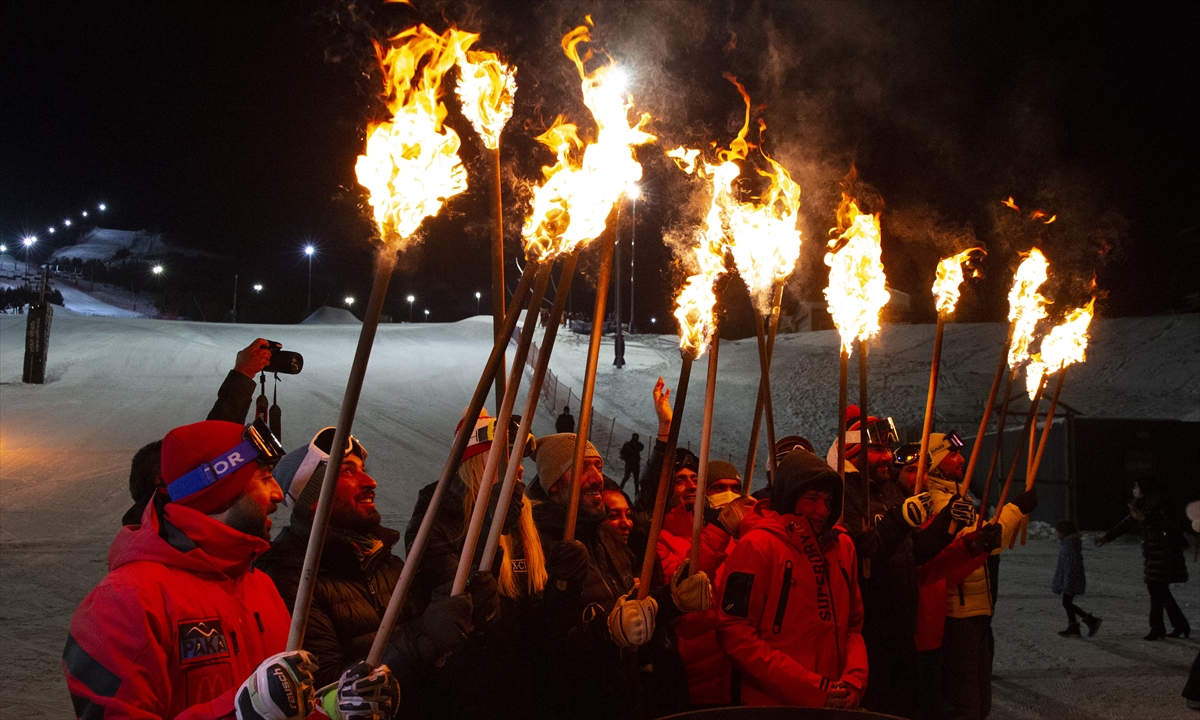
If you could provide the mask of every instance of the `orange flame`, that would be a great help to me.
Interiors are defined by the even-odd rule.
[[[596,141],[590,145],[581,141],[575,126],[557,118],[552,127],[537,140],[555,151],[557,164],[543,168],[545,183],[533,189],[531,208],[523,230],[527,255],[544,259],[571,251],[601,234],[613,206],[629,186],[641,179],[643,170],[634,155],[633,148],[657,139],[643,130],[652,118],[644,112],[633,126],[628,122],[633,98],[625,93],[622,72],[614,61],[588,72],[585,65],[593,56],[590,51],[580,57],[579,44],[590,41],[588,26],[580,26],[563,37],[562,45],[567,56],[577,65],[582,81],[583,99],[597,126]]]
[[[1042,340],[1039,353],[1028,364],[1026,378],[1027,390],[1032,400],[1043,375],[1056,372],[1071,364],[1085,361],[1088,342],[1088,330],[1094,315],[1094,297],[1085,306],[1072,310],[1061,324],[1053,328]]]
[[[830,267],[829,285],[824,292],[830,313],[839,332],[843,352],[849,353],[854,339],[868,339],[879,332],[879,312],[890,299],[881,258],[881,239],[878,215],[861,213],[855,201],[844,192],[837,213],[838,227],[831,231],[841,234],[830,242],[823,262]]]
[[[516,92],[515,69],[502,62],[495,53],[484,51],[465,51],[458,54],[459,78],[456,89],[463,113],[483,140],[486,148],[494,150],[499,147],[500,134],[513,113],[514,96]]]
[[[1002,204],[1016,211],[1020,211],[1020,208],[1016,205],[1013,197],[1009,196],[1007,200],[1002,201]]]
[[[375,124],[368,131],[365,154],[359,156],[355,168],[357,179],[369,192],[369,200],[382,239],[391,247],[403,246],[415,233],[424,219],[436,215],[447,199],[463,192],[467,187],[467,175],[458,155],[460,139],[453,129],[442,127],[447,108],[440,100],[440,84],[446,72],[454,66],[457,54],[464,51],[478,36],[451,29],[441,36],[423,24],[402,32],[391,39],[391,47],[376,46],[377,56],[385,74],[385,97],[392,116],[389,120]]]
[[[1029,357],[1029,350],[1038,321],[1047,316],[1046,299],[1036,290],[1048,279],[1048,262],[1038,248],[1033,248],[1021,263],[1014,277],[1014,283],[1009,295],[1009,311],[1008,318],[1012,326],[1013,336],[1008,357],[1008,365],[1012,370]]]
[[[736,197],[733,186],[742,171],[737,161],[745,160],[752,145],[746,140],[750,119],[750,99],[744,88],[733,76],[726,75],[743,97],[745,108],[743,126],[728,148],[716,151],[718,164],[705,163],[698,167],[699,150],[679,148],[666,152],[685,172],[697,174],[711,183],[711,195],[708,211],[696,233],[696,244],[693,251],[699,272],[689,277],[677,300],[675,315],[679,322],[682,350],[702,354],[713,331],[714,283],[726,270],[724,256],[728,250],[761,312],[771,312],[771,294],[774,284],[790,275],[799,257],[801,242],[797,222],[801,188],[780,164],[763,152],[763,157],[770,168],[756,171],[771,182],[759,199],[743,202]]]
[[[978,252],[987,254],[982,248],[972,248],[941,260],[938,265],[932,291],[937,300],[936,307],[938,313],[948,315],[954,312],[958,300],[960,296],[960,287],[965,278],[963,269],[963,265],[969,261],[972,254]],[[980,273],[974,268],[970,268],[970,277],[977,277]]]

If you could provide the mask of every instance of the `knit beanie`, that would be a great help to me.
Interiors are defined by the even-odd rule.
[[[741,480],[740,475],[735,467],[732,463],[725,460],[710,460],[708,467],[708,476],[707,481],[710,485],[714,482],[726,479],[730,479]]]
[[[161,476],[169,491],[173,482],[204,464],[220,458],[242,442],[244,427],[236,423],[221,421],[206,421],[175,428],[163,438],[161,452]],[[243,493],[247,484],[254,475],[258,465],[252,462],[205,488],[174,501],[205,514],[214,514],[224,511]]]
[[[534,455],[539,483],[548,495],[552,487],[571,466],[574,459],[576,433],[558,433],[540,438]],[[586,443],[585,457],[602,457],[590,441]]]
[[[311,442],[288,453],[278,462],[273,470],[274,477],[284,494],[284,503],[295,514],[305,518],[311,518],[311,508],[319,497],[327,469],[327,459],[336,428],[331,426],[324,428],[316,434]],[[356,455],[365,462],[367,454],[365,449],[352,435],[349,455]]]

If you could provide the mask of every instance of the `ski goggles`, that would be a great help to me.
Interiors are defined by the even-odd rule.
[[[907,443],[899,448],[894,452],[893,467],[902,468],[917,463],[920,453],[920,443]]]
[[[242,442],[211,461],[204,463],[168,484],[167,491],[173,503],[205,489],[245,467],[251,462],[256,462],[261,466],[273,466],[284,456],[282,446],[263,419],[257,418],[252,423],[244,428]]]
[[[892,417],[869,419],[866,425],[867,444],[876,445],[890,446],[899,438]],[[860,444],[862,435],[861,430],[847,430],[845,444]]]
[[[328,461],[336,433],[336,427],[326,427],[319,431],[309,444],[305,455],[293,478],[285,497],[285,504],[290,507],[297,505],[316,470]],[[365,463],[367,451],[352,434],[348,439],[344,451],[344,456],[356,455]],[[319,488],[320,482],[313,486]]]
[[[937,456],[945,453],[958,451],[965,445],[953,430],[944,434],[941,441],[937,445],[929,447],[930,456]]]

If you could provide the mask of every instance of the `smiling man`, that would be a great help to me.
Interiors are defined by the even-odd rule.
[[[391,551],[400,538],[399,532],[383,526],[375,502],[376,481],[366,471],[367,450],[352,436],[338,475],[327,532],[303,646],[316,657],[318,668],[314,675],[318,688],[337,679],[346,667],[366,658],[404,562]],[[283,491],[283,502],[293,510],[290,526],[282,530],[257,565],[271,577],[289,608],[294,604],[316,506],[336,428],[321,429],[308,445],[292,451],[281,459],[273,472]],[[413,698],[415,672],[446,657],[461,645],[470,629],[472,606],[469,594],[439,599],[429,604],[420,618],[414,619],[404,610],[382,659],[399,678],[406,703]]]

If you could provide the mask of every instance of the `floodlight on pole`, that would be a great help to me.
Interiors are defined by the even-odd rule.
[[[480,312],[480,308],[481,292],[476,291],[475,295],[477,302],[477,310],[476,314],[478,315]]]
[[[312,262],[315,251],[315,247],[311,244],[307,244],[304,248],[304,253],[308,260],[308,291],[306,309],[306,314],[311,312],[312,286]]]
[[[152,267],[152,273],[157,276],[163,274],[163,267],[161,264],[157,264]]]
[[[81,215],[82,217],[86,217],[88,216],[88,212],[86,211],[82,211]]]
[[[424,310],[425,322],[428,322],[430,311],[427,309]]]
[[[65,219],[64,222],[64,226],[68,227],[72,224],[70,219]]]
[[[49,234],[54,234],[55,232],[55,228],[53,227],[48,227],[47,229]]]
[[[257,292],[261,292],[263,289],[263,285],[261,284],[257,284],[257,283],[253,285],[253,289]]]
[[[346,296],[344,300],[344,301],[347,306],[351,306],[355,303],[355,298],[351,296]]]
[[[410,323],[412,323],[413,304],[415,300],[415,296],[409,294],[406,299],[410,306],[409,319]]]
[[[7,246],[2,244],[0,244],[0,254],[7,253]]]
[[[98,205],[98,209],[101,213],[102,212],[106,211],[106,205],[105,203],[101,203]]]

